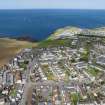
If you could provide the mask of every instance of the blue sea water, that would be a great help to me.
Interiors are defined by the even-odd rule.
[[[25,36],[29,36],[34,39],[38,40],[42,40],[46,38],[57,29],[62,27],[69,26],[73,26],[83,28],[93,28],[105,26],[105,10],[0,10],[0,37],[16,37]]]

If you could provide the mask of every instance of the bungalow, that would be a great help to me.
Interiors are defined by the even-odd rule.
[[[94,105],[96,104],[92,103],[91,103],[82,102],[78,103],[78,105]]]
[[[10,86],[14,84],[14,78],[13,74],[8,71],[5,71],[3,74],[3,85],[5,85]]]
[[[76,69],[79,70],[86,69],[88,65],[86,63],[82,62],[78,62],[77,64],[76,62]]]
[[[4,98],[0,98],[0,105],[5,105],[5,103]]]
[[[105,67],[105,55],[100,55],[102,56],[97,57],[97,59],[96,63],[102,65],[104,65]]]
[[[0,75],[0,86],[2,84],[3,78],[1,72]]]

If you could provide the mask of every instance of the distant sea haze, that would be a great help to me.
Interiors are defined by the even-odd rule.
[[[42,40],[46,38],[57,29],[60,28],[67,26],[73,26],[83,28],[92,28],[101,27],[105,26],[105,10],[0,10],[0,37],[12,37],[10,38],[22,37],[26,36],[36,40]]]

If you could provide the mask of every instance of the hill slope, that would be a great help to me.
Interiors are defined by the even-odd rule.
[[[4,38],[0,38],[0,66],[4,65],[5,64],[14,56],[24,48],[26,48],[35,47],[36,45],[37,44],[25,41],[19,41],[14,39]]]

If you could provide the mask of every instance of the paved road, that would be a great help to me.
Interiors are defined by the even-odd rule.
[[[27,96],[28,92],[32,85],[31,81],[30,80],[30,70],[34,68],[31,68],[35,66],[33,66],[34,64],[34,60],[32,63],[30,60],[28,67],[27,65],[26,76],[26,82],[24,86],[24,92],[22,96],[22,99],[19,105],[26,105],[27,100]]]
[[[33,86],[35,86],[35,83],[32,83],[30,80],[30,70],[31,72],[34,68],[34,67],[36,60],[35,59],[32,61],[30,61],[27,67],[27,69],[25,73],[26,75],[26,82],[24,86],[24,92],[22,96],[22,99],[19,105],[26,105],[27,100],[27,96],[29,89]]]
[[[30,83],[26,83],[24,87],[24,91],[22,99],[19,105],[26,105],[27,99],[27,93],[29,89],[31,86],[31,84]]]

